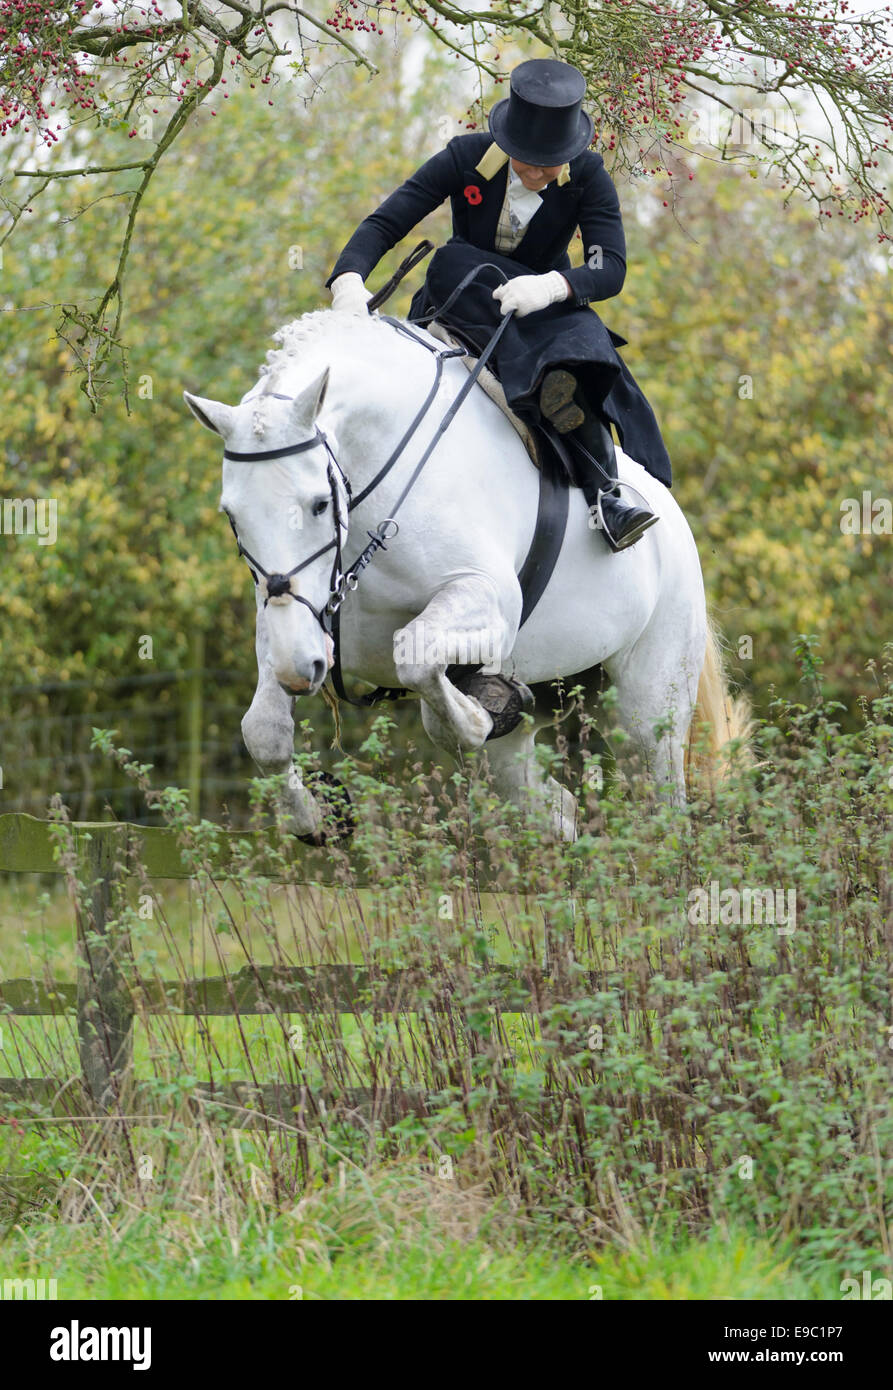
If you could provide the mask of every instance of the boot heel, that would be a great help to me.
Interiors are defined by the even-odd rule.
[[[568,434],[581,426],[585,419],[584,413],[573,401],[555,411],[549,419],[560,434]]]

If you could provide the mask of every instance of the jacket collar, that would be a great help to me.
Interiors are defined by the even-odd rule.
[[[499,148],[494,141],[488,148],[481,159],[475,167],[475,172],[487,181],[493,178],[508,162],[509,157],[507,153]],[[558,186],[562,186],[570,181],[570,171],[569,164],[565,164],[557,177],[556,182]]]

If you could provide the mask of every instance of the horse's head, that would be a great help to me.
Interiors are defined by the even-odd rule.
[[[267,642],[266,656],[280,685],[290,694],[317,693],[335,657],[326,610],[346,529],[348,502],[345,481],[318,423],[328,380],[328,368],[294,397],[280,396],[270,390],[256,392],[235,407],[184,392],[185,401],[201,423],[221,436],[225,444],[221,509],[229,517],[241,549],[256,576],[259,602],[264,605]]]

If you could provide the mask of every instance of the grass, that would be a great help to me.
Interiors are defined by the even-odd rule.
[[[331,959],[333,939],[339,960],[363,962],[365,945],[356,928],[361,920],[376,920],[376,889],[357,887],[353,910],[345,916],[334,888],[274,883],[265,884],[262,914],[247,905],[238,887],[223,881],[216,885],[223,902],[212,915],[207,900],[186,880],[153,881],[154,909],[163,916],[164,930],[153,934],[152,947],[158,971],[175,976],[184,959],[199,973],[218,973],[218,955],[230,970],[239,970],[249,961],[264,966],[277,958],[277,950],[299,940],[309,959]],[[77,967],[77,938],[72,901],[62,878],[50,879],[46,885],[35,882],[36,876],[0,874],[0,932],[3,942],[3,978],[29,977],[43,961],[51,961],[53,979],[74,981]],[[509,961],[512,952],[504,924],[529,910],[524,894],[482,892],[479,896],[481,924],[492,940],[496,960]],[[132,880],[126,887],[126,898],[132,911],[138,910],[140,889]],[[431,884],[431,900],[434,905],[440,886]]]
[[[714,1243],[638,1254],[562,1259],[546,1248],[502,1253],[482,1241],[448,1243],[433,1253],[426,1240],[412,1246],[386,1246],[378,1253],[363,1252],[328,1263],[312,1256],[300,1262],[288,1230],[272,1232],[279,1245],[278,1260],[257,1263],[243,1259],[242,1244],[257,1245],[260,1234],[248,1226],[229,1251],[205,1246],[197,1256],[186,1256],[169,1246],[129,1239],[126,1252],[112,1248],[98,1234],[95,1242],[46,1244],[45,1252],[25,1266],[11,1250],[4,1256],[4,1269],[43,1271],[64,1268],[59,1297],[120,1300],[500,1300],[704,1300],[821,1299],[834,1297],[819,1281],[802,1278],[765,1243],[742,1236],[727,1247]]]
[[[572,1254],[531,1233],[509,1208],[405,1165],[381,1169],[371,1178],[349,1169],[347,1180],[316,1191],[285,1212],[270,1213],[261,1190],[234,1222],[199,1206],[170,1209],[151,1199],[141,1211],[83,1212],[80,1220],[27,1222],[7,1232],[0,1257],[3,1278],[56,1278],[60,1299],[381,1300],[694,1300],[829,1299],[839,1295],[831,1278],[798,1272],[793,1251],[743,1231],[713,1232],[705,1241],[667,1232],[622,1247],[585,1248]]]

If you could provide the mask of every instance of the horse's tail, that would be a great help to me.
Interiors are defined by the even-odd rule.
[[[705,783],[711,787],[728,772],[730,767],[729,744],[738,739],[746,751],[746,745],[753,728],[750,703],[745,695],[733,696],[730,691],[723,650],[716,627],[708,615],[705,657],[699,679],[696,702],[686,752],[685,765],[686,781],[690,790],[694,783]]]

